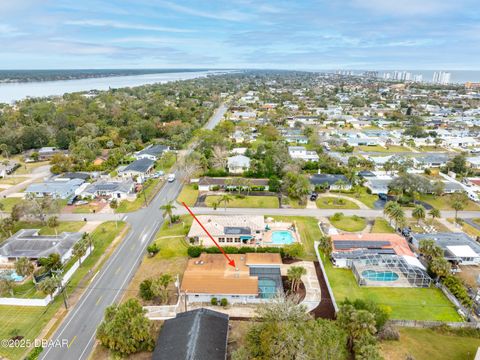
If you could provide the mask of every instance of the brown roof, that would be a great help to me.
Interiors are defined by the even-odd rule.
[[[354,234],[350,234],[342,233],[344,234],[331,235],[331,239],[333,244],[334,251],[351,251],[348,249],[335,249],[334,241],[360,241],[364,242],[373,241],[383,241],[391,243],[381,248],[389,248],[394,250],[397,255],[403,255],[414,256],[413,252],[411,251],[407,242],[404,237],[396,234],[386,233],[374,233]]]
[[[250,253],[246,254],[246,264],[249,265],[281,265],[282,263],[281,257],[279,253]]]
[[[258,277],[249,275],[249,268],[247,264],[281,264],[281,260],[279,254],[231,254],[228,256],[235,261],[236,268],[229,266],[227,261],[223,254],[207,254],[203,253],[200,257],[188,260],[187,268],[184,273],[181,285],[181,290],[190,293],[197,293],[227,295],[258,295]]]

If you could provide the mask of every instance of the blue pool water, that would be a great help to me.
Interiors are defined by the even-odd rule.
[[[258,284],[259,294],[261,298],[272,298],[277,294],[277,290],[276,283],[273,279],[264,278],[258,280]]]
[[[294,239],[291,232],[289,231],[273,231],[272,234],[272,243],[275,244],[290,244],[294,242]]]
[[[399,276],[397,273],[390,271],[384,271],[364,270],[361,275],[362,275],[365,279],[373,281],[394,281],[398,280]]]
[[[6,270],[4,271],[0,271],[0,278],[10,280],[16,282],[21,282],[23,279],[23,277],[17,274],[15,271]]]

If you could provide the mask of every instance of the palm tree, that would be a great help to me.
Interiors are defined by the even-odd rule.
[[[441,217],[441,213],[440,210],[436,209],[437,208],[433,208],[429,211],[429,215],[430,215],[432,219],[432,223],[435,218],[439,218]]]
[[[306,269],[304,267],[300,266],[292,266],[288,269],[287,274],[289,281],[290,279],[291,285],[291,291],[298,291],[300,284],[301,277],[307,273]]]
[[[327,256],[330,256],[332,249],[332,242],[330,237],[329,236],[321,235],[319,243],[320,241],[319,247],[323,254]]]
[[[416,219],[417,221],[417,225],[418,225],[421,219],[425,219],[426,214],[425,209],[422,205],[417,205],[412,211],[412,217]]]
[[[160,210],[163,210],[163,214],[162,212],[163,217],[164,217],[168,216],[169,220],[169,226],[173,225],[172,224],[172,220],[173,210],[177,208],[176,207],[173,203],[173,200],[162,206],[161,205]]]
[[[405,218],[405,216],[404,212],[399,203],[392,201],[390,201],[386,203],[384,210],[384,214],[389,218],[391,224],[392,219],[395,223],[395,228],[398,228],[399,222],[403,222],[405,221],[401,221]]]
[[[118,202],[116,198],[113,198],[110,202],[109,206],[110,206],[111,209],[115,212],[118,207]],[[115,217],[116,223],[115,221],[116,225],[116,229],[118,226],[118,221],[117,217]]]
[[[79,261],[79,265],[81,265],[81,259],[86,253],[88,245],[86,240],[83,237],[81,240],[76,243],[75,244],[72,251],[73,255],[77,257]]]
[[[31,275],[34,271],[34,266],[32,262],[27,258],[25,257],[21,257],[15,261],[15,270],[18,275],[26,277]]]
[[[464,210],[467,204],[468,200],[467,194],[463,193],[457,193],[452,196],[451,208],[452,207],[455,211],[455,220],[457,223],[458,217],[458,211]]]
[[[226,212],[226,207],[228,203],[232,200],[232,197],[230,195],[226,194],[225,194],[221,196],[218,201],[219,203],[223,203],[224,205],[224,209]]]
[[[57,230],[57,228],[59,225],[58,217],[56,216],[52,216],[48,218],[47,222],[47,226],[54,229],[55,233],[55,235],[58,235]]]

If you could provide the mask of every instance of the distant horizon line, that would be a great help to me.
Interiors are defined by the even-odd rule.
[[[223,71],[223,70],[266,71],[273,71],[277,70],[282,71],[303,71],[308,72],[331,71],[412,71],[480,71],[480,68],[476,69],[465,69],[443,68],[427,68],[417,69],[405,67],[385,68],[349,68],[345,67],[329,68],[305,69],[307,68],[260,68],[238,67],[111,67],[100,67],[96,68],[90,67],[84,68],[8,68],[0,68],[0,71],[53,71],[57,70],[66,71],[105,70],[194,70],[201,71],[199,70],[207,71],[218,70]]]

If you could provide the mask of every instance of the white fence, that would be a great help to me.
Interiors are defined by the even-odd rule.
[[[58,295],[59,289],[57,289],[52,296],[48,295],[44,298],[39,299],[17,298],[10,297],[6,298],[0,298],[0,305],[28,306],[39,307],[46,306]],[[72,266],[62,277],[62,285],[65,285],[79,267],[79,263],[77,260]],[[93,246],[90,251],[90,247],[81,259],[82,263],[90,254],[94,248]]]

